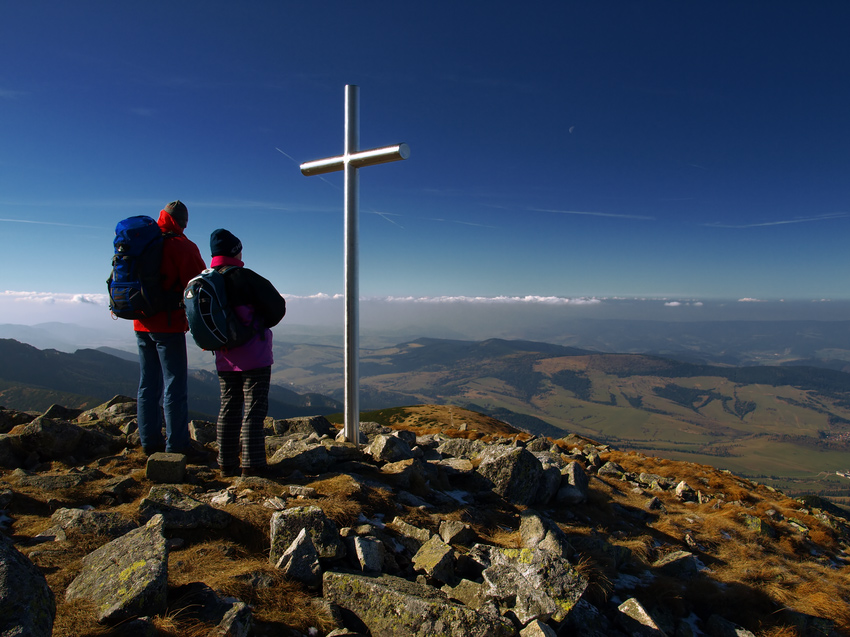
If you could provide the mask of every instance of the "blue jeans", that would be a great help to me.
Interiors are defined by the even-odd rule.
[[[178,453],[183,452],[189,445],[188,414],[188,380],[186,340],[184,333],[158,333],[136,332],[140,362],[140,382],[138,392],[137,414],[141,444],[147,454],[162,450]],[[163,412],[165,421],[166,439],[162,436]]]

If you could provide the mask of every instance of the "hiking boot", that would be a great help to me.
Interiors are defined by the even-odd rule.
[[[220,473],[221,477],[235,477],[240,475],[240,466],[234,466],[230,467],[221,468]]]
[[[258,467],[246,467],[242,468],[241,475],[243,477],[269,477],[268,466],[260,466]]]

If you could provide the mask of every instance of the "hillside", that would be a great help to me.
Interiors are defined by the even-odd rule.
[[[136,396],[139,378],[138,363],[95,350],[83,349],[71,354],[54,350],[40,350],[11,339],[0,339],[0,404],[8,408],[46,410],[51,404],[61,404],[76,408],[92,407],[116,395]],[[300,394],[273,384],[270,391],[269,414],[279,418],[331,413],[342,409],[338,402],[315,393]],[[189,405],[193,417],[215,420],[219,409],[219,384],[215,373],[203,371],[192,371],[189,378]]]
[[[452,404],[487,413],[534,433],[552,435],[554,431],[570,431],[616,445],[666,457],[713,464],[800,493],[820,493],[845,503],[850,502],[850,482],[834,473],[850,469],[850,374],[831,369],[788,366],[725,367],[690,363],[640,354],[605,354],[550,344],[495,339],[479,342],[421,339],[393,347],[361,353],[361,404],[365,410],[423,403]],[[315,350],[302,344],[279,356],[274,373],[278,381],[340,397],[341,352],[324,346]]]
[[[773,637],[839,637],[850,634],[850,521],[820,500],[794,500],[779,491],[707,465],[671,461],[610,447],[570,433],[558,439],[529,436],[495,419],[451,406],[428,405],[371,414],[391,424],[363,425],[369,443],[361,448],[334,439],[335,430],[322,418],[267,421],[268,478],[223,478],[211,462],[183,466],[167,453],[148,461],[127,431],[135,405],[118,398],[67,421],[74,413],[58,406],[42,416],[0,409],[0,423],[14,425],[0,444],[0,560],[15,576],[15,586],[0,587],[0,606],[10,612],[0,620],[51,626],[53,636],[124,637],[228,634],[255,637],[348,635],[484,637],[542,635],[609,637],[695,635]],[[32,629],[10,634],[49,635]]]

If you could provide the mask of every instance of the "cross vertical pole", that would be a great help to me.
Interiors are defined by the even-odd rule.
[[[359,149],[359,88],[354,85],[346,85],[345,90],[344,200],[345,234],[345,275],[344,298],[345,307],[344,344],[344,389],[345,395],[344,434],[347,440],[359,445],[359,242],[359,183],[358,168],[352,164],[351,158]]]
[[[409,147],[405,143],[360,151],[359,146],[359,88],[355,85],[345,85],[345,123],[343,155],[305,162],[299,167],[305,176],[319,175],[339,171],[344,171],[345,285],[344,367],[345,417],[343,433],[348,441],[359,445],[359,234],[359,183],[358,168],[407,159],[410,153]]]

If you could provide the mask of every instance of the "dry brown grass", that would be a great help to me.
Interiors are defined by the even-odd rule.
[[[589,602],[602,607],[614,589],[610,571],[588,555],[583,555],[574,564],[576,571],[584,577],[589,583],[584,595]]]
[[[169,557],[169,586],[175,587],[196,582],[203,582],[215,590],[238,599],[253,606],[255,620],[298,629],[306,632],[310,626],[328,628],[331,624],[330,617],[312,603],[312,595],[298,583],[286,580],[279,571],[270,565],[265,555],[251,554],[241,545],[226,540],[216,540],[195,545],[182,550],[173,551]],[[174,602],[167,616],[159,621],[181,622],[180,610],[191,604],[191,600],[179,600]],[[258,573],[271,583],[266,587],[256,587],[249,580]],[[184,624],[189,620],[183,619]]]

